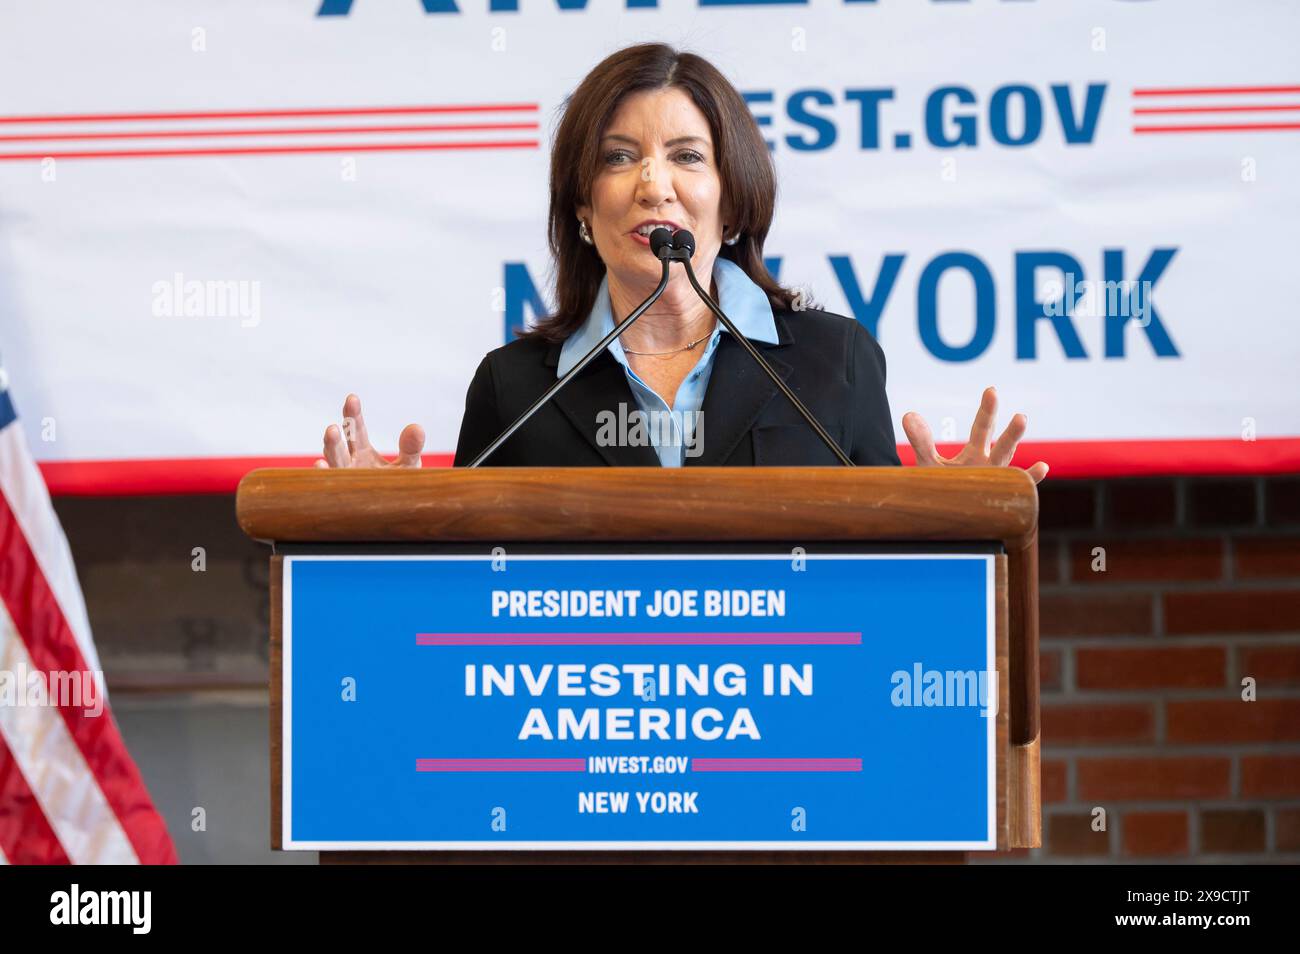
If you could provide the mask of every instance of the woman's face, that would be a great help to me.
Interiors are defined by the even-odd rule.
[[[692,266],[705,288],[723,238],[721,185],[708,121],[685,92],[676,88],[640,92],[627,97],[615,112],[600,144],[600,166],[592,186],[591,205],[578,207],[577,215],[588,222],[597,251],[614,279],[627,286],[655,286],[662,273],[662,264],[650,250],[648,236],[638,229],[649,223],[663,223],[673,230],[684,228],[693,234],[697,244]],[[673,269],[673,282],[686,280],[681,270]]]

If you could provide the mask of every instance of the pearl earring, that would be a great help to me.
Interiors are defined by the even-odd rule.
[[[594,244],[592,237],[585,220],[580,219],[580,224],[579,233],[581,240],[590,245]]]

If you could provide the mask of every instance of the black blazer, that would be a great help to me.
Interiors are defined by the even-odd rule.
[[[858,320],[814,309],[774,312],[778,344],[753,343],[857,465],[899,465],[885,389],[885,358],[879,345]],[[684,458],[685,466],[839,465],[836,458],[761,369],[729,333],[722,332],[702,408],[702,438],[699,456]],[[653,446],[600,446],[597,442],[600,412],[625,404],[629,412],[638,408],[623,367],[606,350],[593,361],[486,461],[482,466],[661,466]],[[556,380],[561,345],[524,337],[486,354],[469,385],[454,465],[465,466]]]

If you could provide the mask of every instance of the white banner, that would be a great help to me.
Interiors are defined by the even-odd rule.
[[[55,492],[231,489],[241,472],[270,458],[310,462],[349,390],[362,395],[371,435],[390,448],[404,423],[422,422],[436,463],[454,450],[467,383],[480,358],[550,301],[545,233],[548,151],[562,99],[603,56],[634,41],[661,40],[710,58],[743,93],[772,148],[780,183],[778,214],[765,252],[781,282],[809,289],[823,308],[863,320],[886,350],[893,419],[917,409],[942,439],[963,442],[983,387],[997,384],[1004,420],[1017,409],[1030,417],[1022,459],[1046,458],[1055,476],[1300,470],[1300,329],[1290,295],[1300,231],[1300,5],[1286,0],[806,0],[291,0],[208,3],[172,0],[0,2],[0,349],[27,436]]]

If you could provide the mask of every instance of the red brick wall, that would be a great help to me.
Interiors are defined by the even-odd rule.
[[[1120,860],[1300,860],[1300,476],[1272,478],[1045,482],[1041,487],[1041,615],[1044,848],[1029,854],[1044,861],[1081,857]],[[1254,678],[1256,701],[1243,701],[1243,679]],[[1093,811],[1105,808],[1106,831],[1095,831]],[[1094,571],[1094,548],[1104,548],[1105,572]]]

